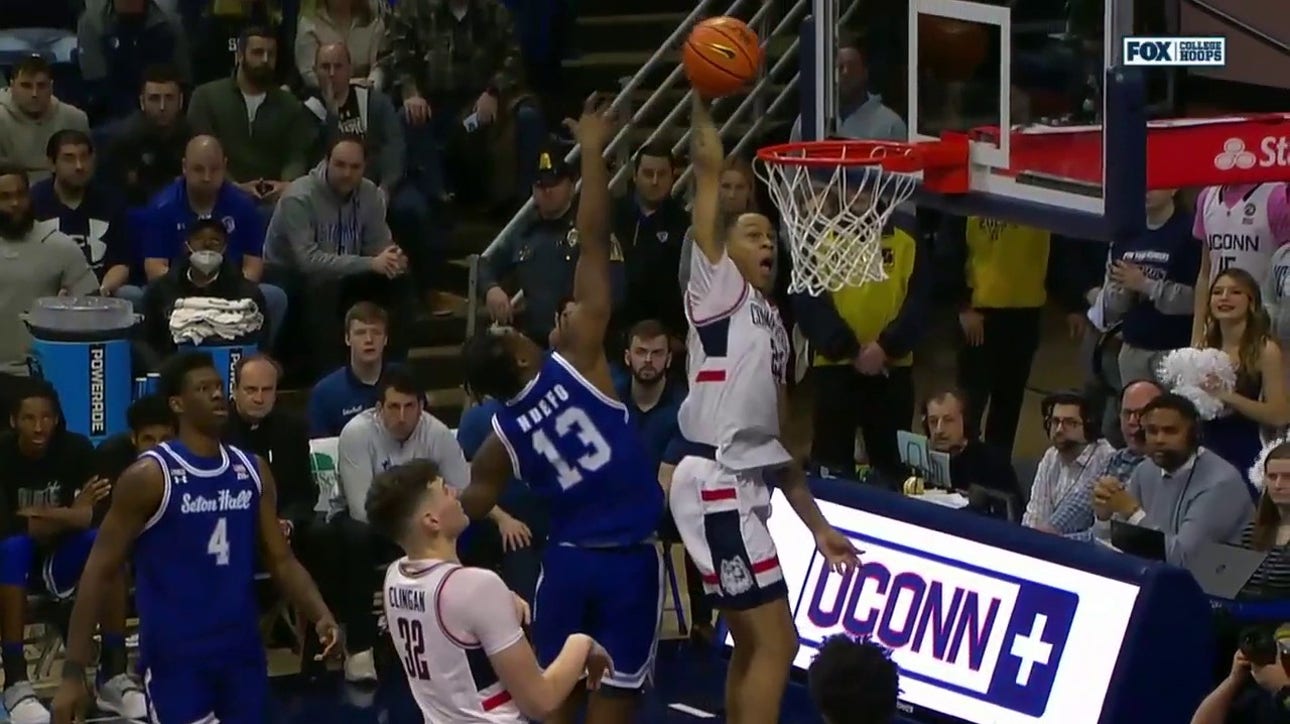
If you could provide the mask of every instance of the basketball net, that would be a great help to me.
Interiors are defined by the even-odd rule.
[[[852,155],[844,163],[825,166],[795,163],[790,159],[758,159],[757,175],[767,185],[771,197],[780,214],[792,261],[790,292],[817,296],[844,288],[887,279],[883,266],[882,239],[892,213],[913,194],[918,180],[913,174],[888,171],[876,162],[869,163]],[[883,147],[868,149],[874,161],[894,151]]]

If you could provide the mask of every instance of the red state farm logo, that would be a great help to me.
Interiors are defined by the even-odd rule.
[[[1236,137],[1230,138],[1224,142],[1223,149],[1214,159],[1214,165],[1216,169],[1224,171],[1252,169],[1257,166],[1265,168],[1283,166],[1290,166],[1290,137],[1267,136],[1260,141],[1257,154],[1248,149],[1244,140]]]

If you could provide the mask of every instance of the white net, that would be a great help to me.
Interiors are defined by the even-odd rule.
[[[886,171],[877,163],[858,164],[856,149],[848,148],[842,164],[822,167],[794,163],[788,153],[776,153],[780,161],[763,159],[757,164],[759,177],[766,184],[782,219],[782,230],[790,249],[792,261],[790,293],[804,292],[814,296],[848,287],[885,279],[881,242],[883,231],[895,209],[909,198],[917,184],[913,174]],[[901,150],[879,146],[862,152],[874,160]],[[793,152],[809,158],[809,150]]]

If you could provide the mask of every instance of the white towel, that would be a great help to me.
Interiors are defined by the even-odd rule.
[[[209,339],[232,341],[259,331],[263,327],[264,318],[255,302],[249,299],[234,300],[200,297],[191,297],[178,300],[169,319],[170,331],[176,344],[200,344]]]

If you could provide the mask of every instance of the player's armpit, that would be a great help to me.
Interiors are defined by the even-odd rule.
[[[99,618],[102,599],[111,577],[121,573],[132,545],[162,503],[165,490],[164,476],[157,462],[150,459],[143,459],[132,464],[118,479],[107,514],[99,528],[91,551],[82,573],[70,619],[67,641],[67,660],[82,667],[88,664],[92,654],[92,637]]]
[[[576,634],[569,638],[559,655],[545,671],[540,668],[530,645],[526,639],[521,639],[510,646],[489,656],[489,660],[500,681],[525,716],[537,720],[545,720],[565,701],[585,672],[587,657],[591,650],[591,638]]]
[[[472,519],[476,520],[486,517],[495,506],[502,493],[513,474],[513,468],[511,458],[505,446],[496,433],[492,433],[485,440],[471,461],[471,484],[461,493],[460,501],[466,514]]]
[[[265,460],[257,458],[261,482],[261,492],[258,525],[264,565],[277,584],[284,596],[313,623],[330,617],[330,613],[310,575],[295,557],[279,523],[277,508],[276,484]]]

